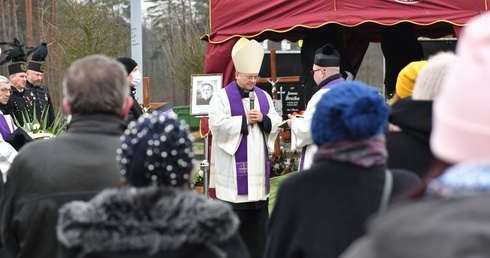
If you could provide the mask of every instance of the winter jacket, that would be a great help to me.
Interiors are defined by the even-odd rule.
[[[369,234],[355,243],[346,251],[342,258],[410,258],[414,257],[421,258],[444,258],[489,257],[490,253],[490,226],[488,226],[488,218],[490,214],[490,163],[486,161],[467,161],[452,166],[446,169],[442,175],[430,181],[425,192],[425,198],[393,206],[388,210],[371,221],[368,227]]]
[[[352,245],[340,258],[390,258],[394,257],[401,258],[455,258],[486,257],[490,256],[490,228],[488,221],[490,214],[490,195],[481,195],[455,199],[443,199],[435,198],[423,199],[415,202],[397,206],[378,217],[369,224],[369,234]]]
[[[142,188],[125,188],[105,190],[88,202],[75,201],[65,205],[60,210],[57,233],[61,246],[58,258],[84,257],[89,258],[97,257],[104,258],[113,257],[124,258],[163,257],[167,258],[204,257],[212,257],[245,258],[249,257],[248,251],[238,233],[239,220],[228,205],[219,201],[208,200],[194,192],[171,188],[153,186]]]
[[[137,91],[133,88],[131,88],[130,93],[131,98],[132,96],[133,102],[133,103],[128,114],[127,122],[129,123],[132,121],[136,121],[143,113],[143,111],[140,105],[136,99],[135,96],[135,91]]]
[[[325,258],[337,258],[352,242],[365,233],[364,224],[367,218],[379,211],[385,179],[385,167],[380,165],[371,166],[367,168],[346,163],[325,160],[320,162],[315,162],[310,169],[291,176],[282,182],[278,192],[274,209],[271,217],[269,238],[265,257],[272,258],[297,257],[312,258],[320,257]],[[393,177],[392,199],[396,197],[419,182],[418,178],[412,172],[397,170],[391,170]]]
[[[427,171],[433,159],[429,144],[429,140],[432,127],[432,101],[416,101],[409,98],[405,98],[396,102],[392,107],[390,115],[390,123],[398,127],[400,131],[389,131],[385,133],[388,156],[388,168],[393,169],[404,169],[416,173],[419,177],[423,177]]]
[[[55,257],[58,249],[55,230],[57,219],[57,211],[64,203],[74,200],[88,200],[104,188],[120,186],[120,177],[119,168],[116,158],[116,150],[120,144],[120,138],[125,128],[125,123],[122,118],[115,115],[103,114],[96,115],[74,115],[68,127],[68,131],[53,139],[45,140],[38,140],[25,145],[15,159],[7,174],[7,182],[2,189],[0,211],[1,215],[0,224],[1,235],[4,247],[15,258],[40,258]]]

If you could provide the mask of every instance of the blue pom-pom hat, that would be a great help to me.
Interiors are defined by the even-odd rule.
[[[345,141],[357,141],[371,138],[382,133],[388,121],[389,107],[382,96],[377,89],[358,81],[352,81],[338,84],[334,86],[322,96],[316,106],[316,110],[313,116],[311,128],[313,141],[316,145],[320,146],[326,143],[331,143]]]

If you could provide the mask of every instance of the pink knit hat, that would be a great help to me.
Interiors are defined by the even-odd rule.
[[[456,50],[458,60],[447,73],[439,96],[434,100],[433,127],[431,138],[431,149],[435,156],[444,161],[454,163],[470,160],[480,160],[485,159],[490,160],[490,87],[489,83],[490,75],[490,11],[470,20],[468,27],[464,28]]]

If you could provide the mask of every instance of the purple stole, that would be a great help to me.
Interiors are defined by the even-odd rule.
[[[248,194],[248,171],[247,148],[247,138],[244,134],[235,155],[235,159],[237,178],[237,183],[238,195],[243,195]],[[244,116],[246,115],[241,96],[236,82],[233,82],[228,85],[225,88],[229,102],[232,116]],[[264,92],[255,86],[253,90],[255,93],[260,106],[260,111],[264,114],[268,114],[270,107]],[[266,156],[265,172],[267,188],[269,192],[270,182],[270,164],[265,137],[264,138],[264,145]]]
[[[10,127],[9,129],[8,123],[5,118],[3,114],[0,113],[0,132],[5,142],[7,139],[11,134]]]
[[[323,86],[320,90],[323,89],[328,89],[332,87],[334,85],[343,82],[345,82],[345,79],[341,77],[339,78],[338,78],[329,82]],[[302,148],[302,152],[300,160],[301,167],[300,165],[299,171],[301,171],[303,170],[304,162],[306,151],[307,146],[305,146]]]

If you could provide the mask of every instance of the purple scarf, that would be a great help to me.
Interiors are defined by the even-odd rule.
[[[318,150],[314,156],[313,161],[315,162],[323,160],[331,160],[348,163],[359,166],[366,167],[370,167],[376,165],[385,165],[386,163],[388,153],[386,147],[385,138],[383,134],[381,134],[368,139],[359,141],[346,141],[330,143],[326,143],[319,147]]]

